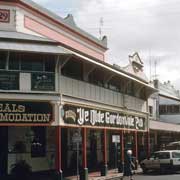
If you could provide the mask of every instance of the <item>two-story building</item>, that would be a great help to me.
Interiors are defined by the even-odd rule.
[[[149,85],[146,77],[143,72],[143,63],[137,53],[129,57],[129,65],[124,68],[105,62],[105,53],[107,49],[107,37],[100,40],[92,36],[79,28],[75,23],[71,14],[64,19],[42,7],[30,0],[2,0],[0,3],[0,139],[0,176],[6,175],[11,172],[11,165],[17,163],[21,160],[25,160],[32,168],[33,172],[57,170],[61,178],[63,173],[65,177],[71,174],[76,174],[77,166],[77,151],[79,154],[79,158],[78,162],[82,172],[81,179],[88,179],[88,172],[101,170],[103,176],[107,174],[107,168],[115,168],[124,161],[124,151],[127,149],[133,149],[134,156],[138,159],[138,150],[145,150],[149,155],[148,97],[156,90]]]
[[[150,119],[150,124],[151,144],[151,151],[162,149],[165,149],[167,144],[171,142],[180,140],[180,96],[179,91],[175,89],[173,85],[170,82],[170,81],[162,83],[158,80],[154,80],[154,84],[158,91],[157,93],[153,94],[149,100],[149,105]]]

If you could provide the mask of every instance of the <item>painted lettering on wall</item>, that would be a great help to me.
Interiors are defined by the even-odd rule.
[[[0,102],[0,123],[49,123],[52,119],[52,107],[49,103],[45,102],[12,102],[8,101],[6,102]]]
[[[10,21],[10,10],[4,9],[0,9],[0,22],[7,23]]]
[[[66,105],[64,107],[65,114],[64,119],[65,123],[81,125],[100,126],[109,127],[126,128],[130,129],[145,130],[146,122],[146,118],[133,115],[129,115],[125,113],[121,112],[112,112],[100,110],[92,109],[88,108],[78,107]],[[69,115],[70,113],[71,115],[71,116]]]

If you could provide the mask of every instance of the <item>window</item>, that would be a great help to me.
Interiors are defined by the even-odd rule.
[[[31,157],[45,157],[46,155],[46,131],[45,127],[34,127],[30,128],[32,129],[34,135],[33,138],[31,145]]]
[[[159,152],[161,153],[157,153],[159,154],[157,155],[159,159],[169,159],[170,157],[170,152]]]
[[[6,69],[6,64],[7,56],[7,52],[3,51],[0,51],[0,69]]]
[[[167,113],[167,109],[166,105],[160,105],[159,108],[160,114],[166,114]]]
[[[175,114],[180,113],[180,105],[160,105],[160,114]]]
[[[83,66],[82,62],[79,61],[75,59],[72,59],[68,61],[62,69],[62,74],[66,76],[80,80],[84,79],[83,78]]]
[[[144,88],[142,88],[140,92],[139,98],[140,97],[142,99],[146,99],[146,89]]]
[[[43,56],[39,54],[35,54],[25,53],[27,54],[23,54],[21,57],[21,68],[22,70],[33,71],[43,71]]]
[[[20,68],[20,53],[14,52],[10,52],[9,59],[9,70],[19,70]]]
[[[172,152],[172,158],[180,158],[180,153],[176,152]]]
[[[45,58],[44,62],[45,66],[45,71],[48,72],[55,72],[55,56],[49,55],[48,54]]]
[[[152,118],[153,114],[153,107],[151,106],[149,106],[149,114]]]
[[[129,95],[134,95],[134,83],[132,81],[127,84],[126,93]]]

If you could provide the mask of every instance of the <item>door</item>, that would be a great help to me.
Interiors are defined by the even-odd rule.
[[[7,167],[8,151],[8,127],[0,127],[0,177],[5,176],[7,173]]]
[[[155,153],[153,158],[151,159],[150,164],[151,168],[154,169],[159,169],[160,168],[160,164],[159,153]]]
[[[179,151],[175,152],[172,152],[172,156],[173,164],[174,165],[179,167],[180,165],[180,151],[178,152]]]

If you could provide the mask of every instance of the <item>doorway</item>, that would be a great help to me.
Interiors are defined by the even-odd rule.
[[[7,173],[7,167],[8,151],[8,127],[0,127],[0,177],[2,177],[6,175]]]

